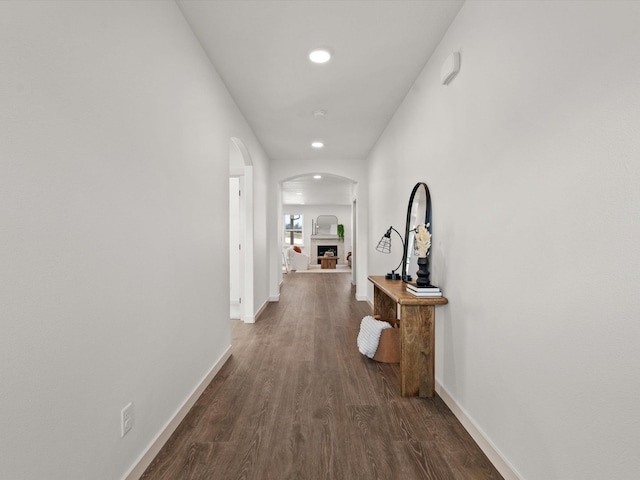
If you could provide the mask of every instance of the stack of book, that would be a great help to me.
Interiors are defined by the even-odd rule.
[[[441,297],[443,296],[441,291],[438,287],[434,286],[423,287],[419,287],[414,283],[406,283],[406,292],[418,297]]]

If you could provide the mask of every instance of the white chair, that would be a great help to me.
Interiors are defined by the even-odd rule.
[[[288,249],[289,262],[289,266],[292,271],[305,270],[309,269],[309,256],[302,253],[296,252],[292,247]]]

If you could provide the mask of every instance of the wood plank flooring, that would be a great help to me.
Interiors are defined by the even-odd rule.
[[[502,478],[440,398],[404,398],[399,396],[399,370],[397,365],[381,364],[360,355],[356,343],[360,320],[372,311],[367,303],[355,301],[349,274],[319,275],[285,274],[280,303],[270,303],[255,325],[232,321],[232,355],[141,478],[145,480],[282,480],[435,479],[498,479]]]

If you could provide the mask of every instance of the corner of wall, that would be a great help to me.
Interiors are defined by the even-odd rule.
[[[497,448],[479,427],[475,423],[467,413],[454,399],[444,387],[436,379],[436,392],[460,422],[476,443],[498,471],[503,476],[505,480],[523,480],[516,470],[501,453]]]
[[[125,476],[124,475],[123,480],[138,480],[144,473],[154,459],[202,394],[204,391],[231,356],[231,346],[229,346],[198,385],[188,397],[183,404],[173,416],[166,424]]]

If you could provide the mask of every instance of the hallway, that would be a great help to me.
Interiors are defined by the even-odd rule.
[[[285,274],[280,302],[270,304],[255,325],[233,321],[232,356],[207,389],[143,476],[143,480],[230,479],[314,480],[319,479],[353,480],[360,479],[497,479],[501,477],[439,397],[424,399],[399,397],[398,365],[379,364],[362,356],[357,350],[356,339],[361,318],[370,313],[369,304],[355,301],[349,274],[321,275]]]

